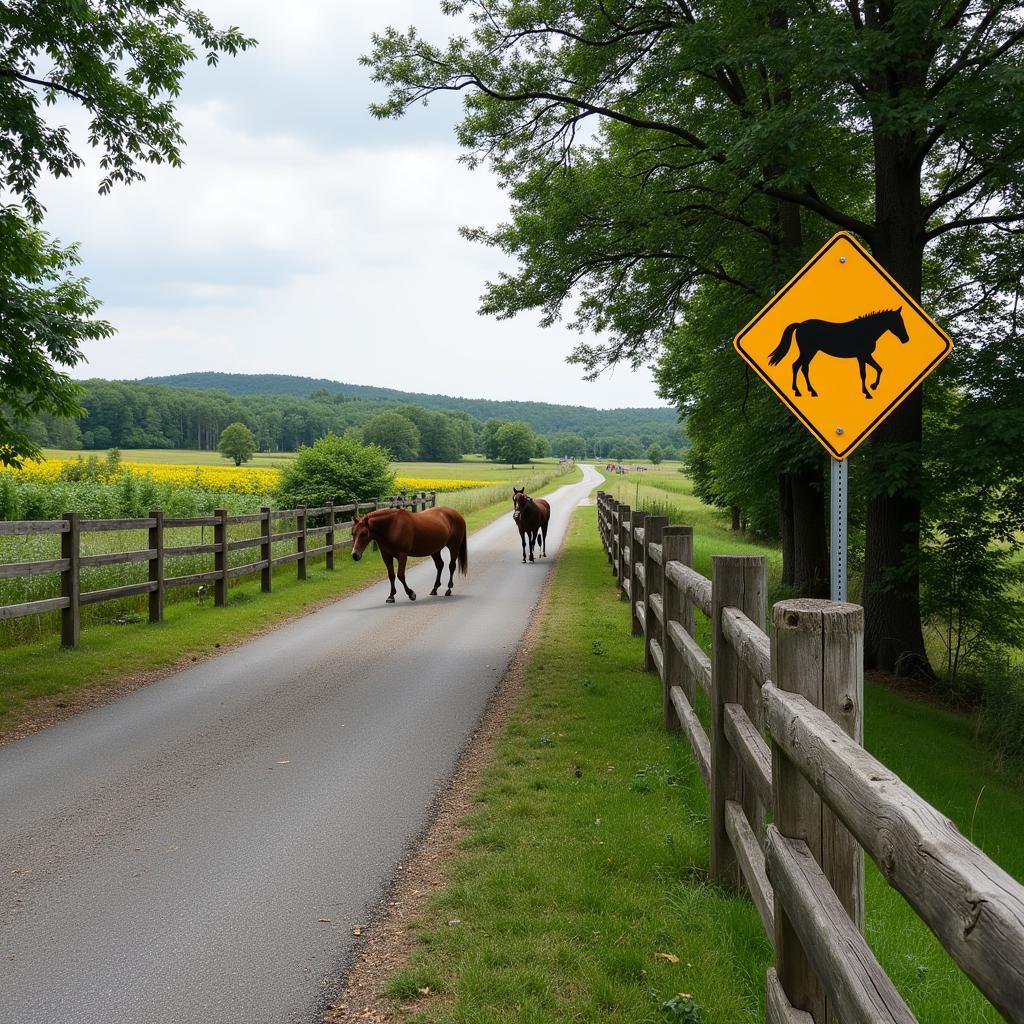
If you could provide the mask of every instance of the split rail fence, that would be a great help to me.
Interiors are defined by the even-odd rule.
[[[633,635],[644,637],[645,665],[662,679],[665,726],[687,737],[711,798],[710,872],[714,881],[729,889],[747,888],[775,950],[775,964],[767,973],[766,1012],[768,1024],[907,1024],[916,1020],[864,939],[864,851],[930,928],[953,959],[1008,1022],[1024,1022],[1024,888],[969,841],[947,819],[863,748],[863,609],[853,604],[801,599],[774,604],[771,640],[765,631],[766,565],[763,556],[715,556],[710,581],[693,570],[693,528],[669,525],[666,516],[646,516],[600,491],[597,504],[600,535],[622,594],[630,603]],[[712,639],[710,659],[694,639],[694,609],[710,618]],[[696,710],[698,686],[707,693],[711,730],[706,732]]]
[[[306,579],[308,560],[324,555],[328,571],[334,568],[334,552],[351,545],[351,539],[337,540],[337,534],[351,533],[351,518],[340,521],[338,517],[389,507],[403,507],[418,511],[436,505],[436,492],[419,492],[408,498],[400,496],[359,503],[286,510],[261,509],[259,513],[229,516],[225,510],[216,510],[212,516],[173,518],[156,509],[146,518],[99,520],[81,519],[78,513],[67,513],[62,519],[41,521],[0,521],[0,536],[60,535],[62,556],[58,559],[0,564],[0,579],[20,578],[48,573],[60,573],[60,597],[0,606],[0,621],[60,610],[62,645],[75,648],[80,642],[81,608],[87,605],[149,594],[149,622],[163,621],[166,590],[179,587],[213,584],[215,606],[225,606],[228,601],[228,581],[260,572],[262,592],[271,592],[274,567],[296,562],[298,579]],[[141,562],[148,562],[148,580],[86,593],[81,590],[81,569]],[[139,550],[87,555],[81,552],[81,537],[88,532],[146,531],[147,545]],[[165,560],[170,557],[212,555],[212,570],[180,576],[165,575]],[[213,542],[173,546],[166,543],[167,531],[210,526],[213,531]],[[229,552],[259,547],[259,560],[244,565],[229,566]],[[231,526],[259,524],[260,535],[232,540],[229,535]],[[294,519],[296,529],[273,533],[275,522]],[[295,541],[295,549],[275,556],[272,545]]]

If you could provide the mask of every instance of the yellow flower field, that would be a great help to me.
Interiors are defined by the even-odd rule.
[[[129,471],[137,475],[148,476],[155,482],[196,490],[250,494],[265,494],[274,490],[280,478],[280,469],[272,468],[171,464],[121,462],[119,472]],[[396,492],[423,491],[449,492],[491,486],[495,481],[422,478],[398,476],[395,486]],[[75,465],[77,460],[47,459],[42,461],[29,463],[21,471],[0,467],[0,472],[17,474],[20,479],[41,482],[58,481],[64,466]]]

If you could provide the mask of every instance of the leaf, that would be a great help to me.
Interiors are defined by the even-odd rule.
[[[678,956],[669,952],[657,952],[655,955],[655,959],[660,959],[672,964],[678,964],[680,961]]]

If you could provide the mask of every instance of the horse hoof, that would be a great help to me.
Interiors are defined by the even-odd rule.
[[[453,595],[452,594],[452,590],[450,589],[446,591],[444,596],[448,597]]]
[[[386,599],[386,603],[391,603],[391,604],[395,603],[395,598],[394,596],[390,596]]]
[[[410,601],[415,601],[417,596],[415,592],[410,592],[408,595]]]
[[[437,587],[430,592],[430,596],[436,596],[438,593]]]

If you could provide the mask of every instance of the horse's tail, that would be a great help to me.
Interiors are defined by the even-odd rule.
[[[791,345],[794,334],[799,324],[793,323],[788,326],[784,331],[779,345],[773,350],[769,357],[769,365],[773,366],[778,364],[786,355]]]
[[[458,556],[458,563],[460,572],[463,576],[468,575],[468,552],[467,539],[464,533],[460,546]]]

